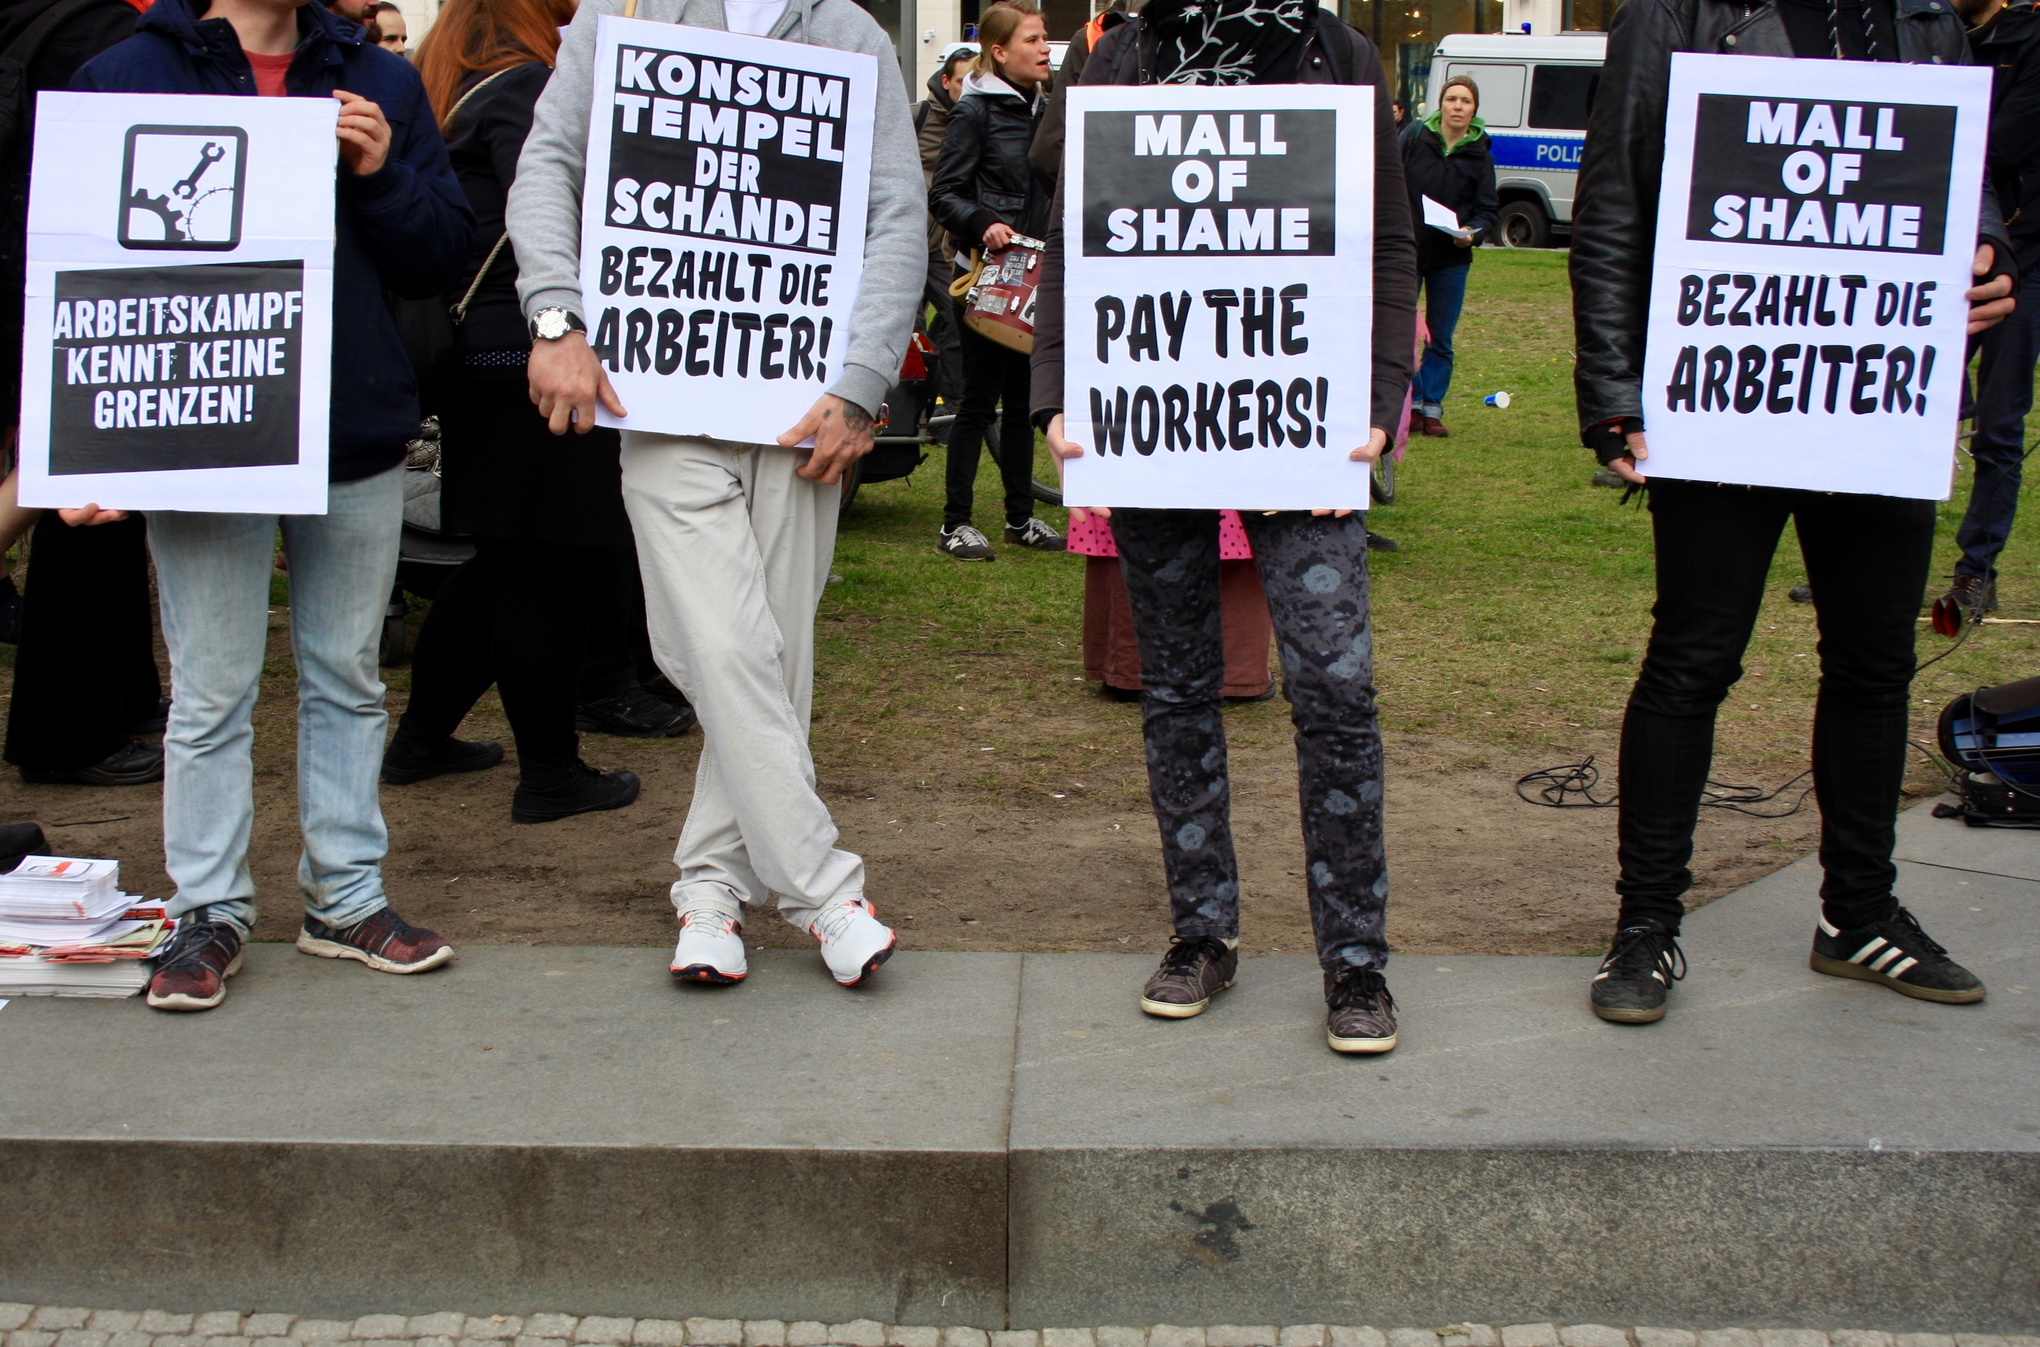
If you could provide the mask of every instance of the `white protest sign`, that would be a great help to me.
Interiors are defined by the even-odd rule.
[[[1373,246],[1373,88],[1331,85],[1211,88],[1077,86],[1069,90],[1065,174],[1065,428],[1087,453],[1065,464],[1065,500],[1071,505],[1246,509],[1367,508],[1369,468],[1347,456],[1369,438]]]
[[[39,96],[29,208],[19,491],[23,506],[321,514],[326,510],[337,104],[333,100],[45,92]]]
[[[582,288],[596,352],[630,415],[597,414],[600,425],[751,443],[771,443],[798,420],[839,373],[861,276],[878,67],[870,55],[713,30],[604,15],[599,19],[582,225]]]
[[[1966,301],[1975,247],[1991,78],[1988,68],[1682,54],[1673,57],[1643,380],[1643,417],[1650,450],[1648,476],[1930,499],[1948,498],[1965,351]]]

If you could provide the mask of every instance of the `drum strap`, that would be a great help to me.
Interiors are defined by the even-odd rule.
[[[956,279],[950,286],[950,295],[955,298],[963,298],[978,282],[985,268],[985,260],[981,251],[973,250],[971,255],[972,265],[970,270]]]

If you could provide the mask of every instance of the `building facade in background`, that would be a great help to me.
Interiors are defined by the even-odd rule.
[[[1375,40],[1395,84],[1396,95],[1415,111],[1424,100],[1433,52],[1442,37],[1457,33],[1494,33],[1530,31],[1542,37],[1569,31],[1604,32],[1619,0],[1323,0],[1338,5],[1343,17]],[[859,0],[895,41],[910,99],[922,96],[921,87],[944,53],[957,42],[974,39],[979,8],[992,0]],[[1051,40],[1066,41],[1092,16],[1095,0],[1040,0]],[[397,0],[405,14],[413,47],[428,32],[441,0]]]

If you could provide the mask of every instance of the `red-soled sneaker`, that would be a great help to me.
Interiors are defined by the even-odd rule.
[[[411,926],[387,906],[348,928],[333,927],[307,914],[296,942],[299,951],[322,957],[358,960],[379,971],[398,974],[422,972],[449,962],[456,956],[450,944],[434,932]]]

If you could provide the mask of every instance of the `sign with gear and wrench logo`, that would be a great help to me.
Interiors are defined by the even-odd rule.
[[[39,95],[30,184],[19,444],[19,499],[28,506],[292,514],[321,514],[327,509],[338,103],[331,99],[47,92]]]
[[[122,246],[133,249],[232,250],[240,243],[247,137],[240,127],[141,125],[130,128],[126,134],[117,236]]]

